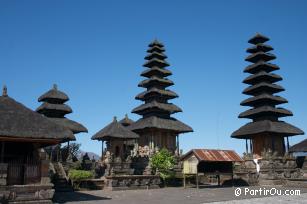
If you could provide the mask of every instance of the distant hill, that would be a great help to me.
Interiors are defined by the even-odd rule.
[[[94,158],[96,161],[100,159],[100,156],[95,153],[91,152],[87,152],[81,150],[81,152],[78,158],[78,159],[82,159],[83,155],[85,155],[87,153],[90,159],[92,159],[94,156]]]

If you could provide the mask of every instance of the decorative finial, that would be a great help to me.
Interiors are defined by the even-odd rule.
[[[7,86],[5,84],[3,87],[3,91],[2,95],[3,97],[7,97],[8,96],[7,91]]]
[[[127,121],[128,117],[128,114],[125,114],[125,118]]]
[[[53,87],[54,90],[57,90],[58,89],[57,84],[54,84]]]
[[[115,115],[113,118],[113,122],[117,122],[117,117]]]

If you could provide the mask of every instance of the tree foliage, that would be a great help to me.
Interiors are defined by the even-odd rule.
[[[70,143],[68,147],[68,145],[65,145],[65,146],[61,148],[62,154],[62,155],[65,159],[63,160],[67,160],[66,159],[70,153],[71,157],[72,155],[73,160],[76,160],[80,154],[81,153],[80,146],[81,148],[81,144],[77,143]]]
[[[152,156],[150,160],[150,164],[154,171],[159,171],[162,178],[164,180],[173,176],[173,172],[172,170],[174,167],[175,163],[175,159],[171,152],[170,152],[166,149],[162,149],[162,150],[156,153]]]

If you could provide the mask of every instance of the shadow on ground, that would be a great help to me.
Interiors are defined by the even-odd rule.
[[[105,200],[109,200],[112,198],[97,196],[88,194],[80,192],[58,192],[60,193],[55,193],[53,200],[54,203],[63,203],[70,202],[87,201],[94,201]]]

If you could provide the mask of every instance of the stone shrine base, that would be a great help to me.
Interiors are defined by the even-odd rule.
[[[121,190],[125,190],[146,189],[150,189],[159,188],[160,183],[161,183],[159,175],[117,175],[115,176],[106,176],[105,179],[105,183],[104,190],[109,190],[114,191]]]
[[[20,203],[28,204],[32,203],[39,204],[52,204],[51,198],[52,200],[54,193],[53,185],[51,184],[46,184],[42,185],[38,184],[34,184],[32,185],[20,185],[4,186],[0,186],[0,202],[13,204],[22,204]]]
[[[284,185],[286,187],[291,187],[302,188],[306,188],[307,190],[307,178],[303,178],[305,179],[288,179]]]

